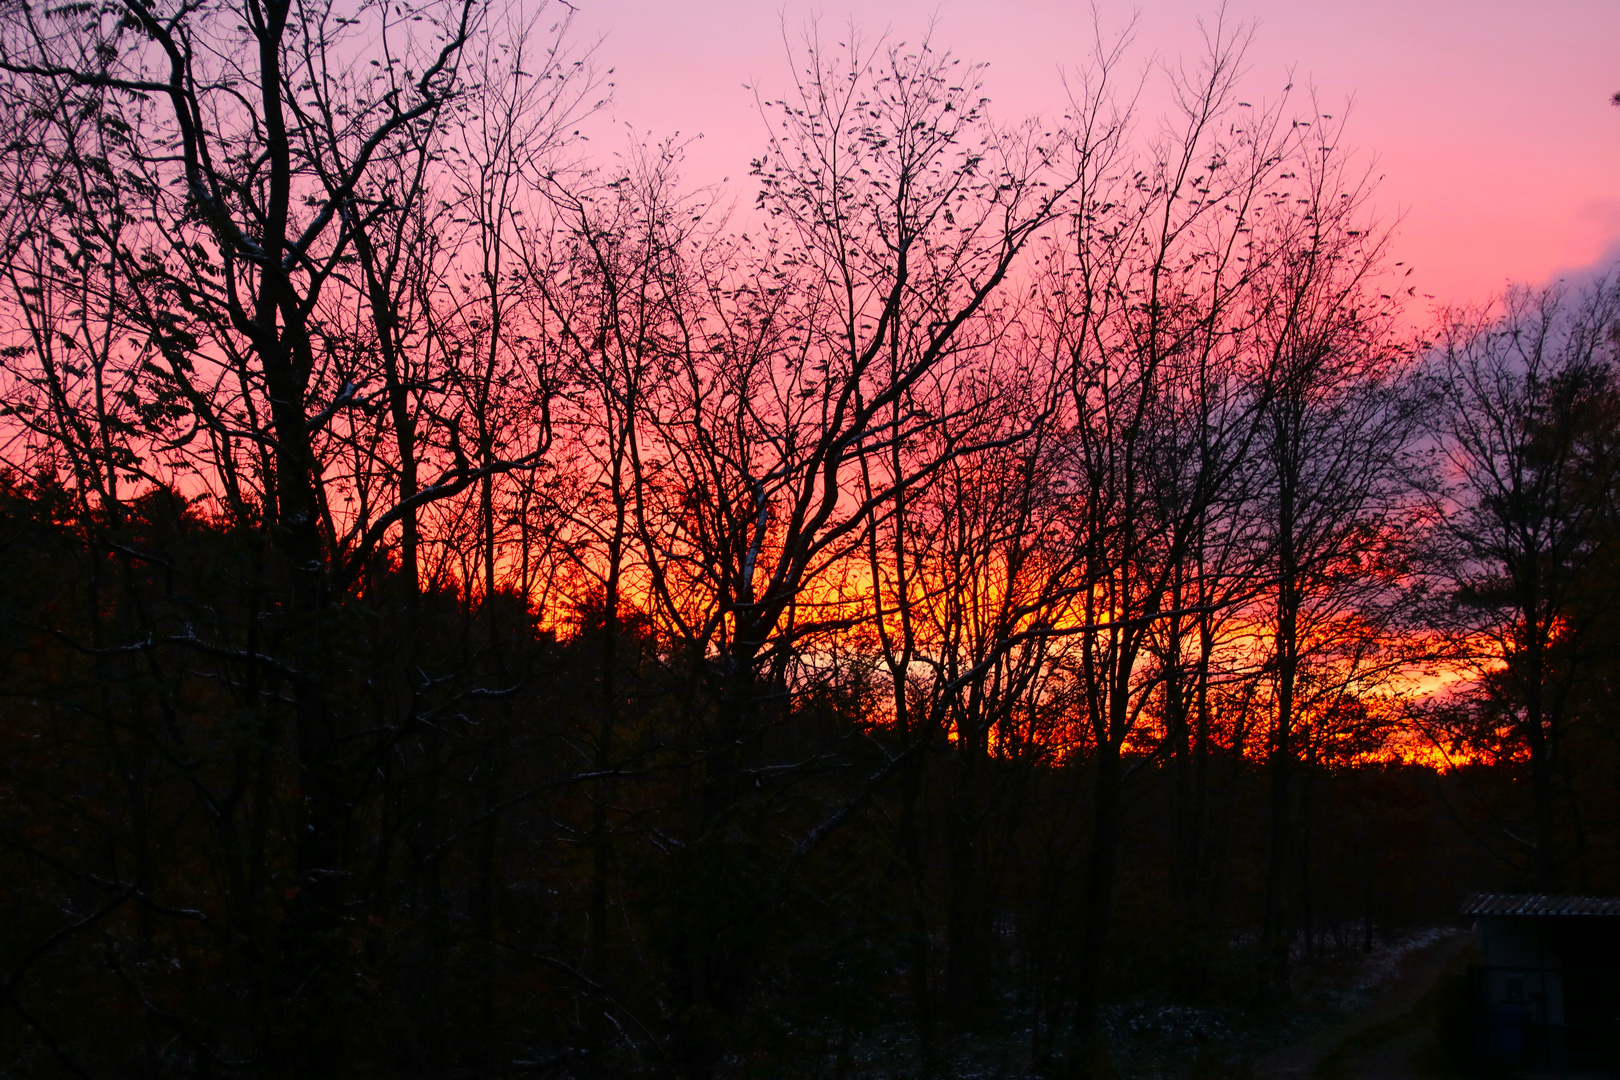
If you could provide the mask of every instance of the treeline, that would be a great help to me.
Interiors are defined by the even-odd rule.
[[[1202,64],[1170,77],[1164,117],[1137,118],[1116,91],[1123,47],[1099,46],[1056,117],[1008,126],[991,120],[976,71],[927,46],[805,40],[753,171],[759,205],[728,213],[680,186],[676,147],[641,147],[607,165],[587,159],[577,130],[597,99],[589,57],[569,51],[566,17],[450,2],[350,9],[121,3],[5,11],[0,21],[4,418],[0,867],[7,1068],[39,1075],[463,1073],[847,1075],[884,1038],[921,1075],[941,1075],[963,1031],[1022,1029],[1018,1060],[1041,1073],[1106,1071],[1105,1003],[1152,990],[1182,1000],[1281,1001],[1302,958],[1368,945],[1377,927],[1444,918],[1469,885],[1615,888],[1614,359],[1620,288],[1513,295],[1413,343],[1399,332],[1401,272],[1332,115],[1238,98],[1243,37],[1219,29]]]

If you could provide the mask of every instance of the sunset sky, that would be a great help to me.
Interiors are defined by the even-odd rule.
[[[1328,112],[1352,100],[1350,141],[1380,172],[1379,214],[1398,225],[1396,256],[1416,268],[1411,281],[1437,304],[1482,300],[1509,282],[1586,276],[1620,254],[1620,112],[1608,100],[1620,87],[1620,4],[1612,0],[1343,0],[1329,4],[1281,0],[1232,0],[1226,19],[1258,24],[1248,58],[1250,94],[1273,97],[1293,70],[1298,85],[1314,84]],[[703,135],[688,151],[686,177],[694,186],[729,178],[728,190],[745,205],[753,198],[746,165],[761,143],[763,125],[746,84],[774,97],[787,89],[782,28],[796,38],[812,17],[819,17],[823,38],[841,41],[852,17],[864,31],[913,41],[935,20],[934,41],[966,59],[988,62],[986,83],[996,115],[1006,120],[1056,108],[1064,101],[1060,72],[1085,56],[1092,38],[1091,7],[1077,0],[1001,0],[997,3],[921,0],[773,4],[751,0],[580,0],[576,41],[599,41],[598,64],[613,68],[615,131],[597,125],[599,150],[624,144],[624,126],[654,137]],[[1200,19],[1210,23],[1218,10],[1213,0],[1152,0],[1136,8],[1124,0],[1097,0],[1105,33],[1118,32],[1138,11],[1132,69],[1158,61],[1196,60],[1201,47]]]

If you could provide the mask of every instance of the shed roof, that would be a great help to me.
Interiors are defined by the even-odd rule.
[[[1588,897],[1531,893],[1502,894],[1492,893],[1477,893],[1463,904],[1462,914],[1478,916],[1577,917],[1599,917],[1620,918],[1620,897]]]

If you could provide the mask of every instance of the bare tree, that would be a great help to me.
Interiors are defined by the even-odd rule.
[[[901,492],[866,536],[871,612],[870,627],[888,699],[884,713],[904,753],[914,754],[899,784],[895,844],[912,876],[908,955],[919,1041],[926,1069],[931,1067],[935,1005],[926,894],[939,887],[947,894],[944,1001],[946,1018],[959,1025],[983,1005],[991,959],[997,880],[1019,812],[1020,785],[1030,770],[1056,761],[1062,741],[1051,653],[1072,608],[1053,471],[1062,389],[1049,366],[1027,362],[1033,344],[1017,329],[1015,312],[1008,312],[980,362],[942,372],[911,391],[894,411],[941,417],[938,427],[888,449],[881,474],[865,463],[860,491],[869,497],[882,476],[901,476],[921,462],[945,460],[925,483]],[[942,817],[948,880],[936,885],[926,838],[930,813]]]
[[[354,816],[374,770],[418,715],[411,705],[379,731],[338,691],[367,675],[348,666],[339,640],[340,608],[384,563],[379,554],[403,529],[406,562],[414,576],[420,510],[541,460],[545,443],[492,440],[491,372],[511,362],[512,342],[491,330],[472,372],[458,346],[431,332],[448,299],[442,280],[462,251],[431,239],[445,219],[445,198],[447,132],[466,132],[468,42],[492,49],[479,5],[454,3],[349,11],[283,2],[154,6],[137,0],[89,12],[7,6],[0,29],[0,67],[14,100],[60,105],[41,114],[43,154],[18,144],[6,156],[23,203],[48,214],[47,227],[77,238],[44,261],[8,258],[14,308],[35,322],[31,342],[7,343],[15,437],[69,462],[109,513],[126,490],[162,484],[206,502],[263,542],[250,576],[248,620],[147,636],[145,649],[178,648],[227,662],[264,725],[248,737],[265,751],[281,742],[278,699],[291,698],[288,745],[299,791],[285,834],[292,853],[265,1001],[279,994],[304,1039],[267,1041],[256,1052],[301,1057],[310,1070],[341,1068],[342,1022],[328,1006],[345,976],[339,934],[351,897]],[[531,169],[559,134],[586,71],[554,47],[524,72],[483,72],[484,133],[504,142],[488,156]],[[196,789],[230,851],[249,856],[233,836],[271,811],[247,798],[264,758],[245,752],[223,790]],[[76,320],[75,349],[97,357],[64,384],[52,374]],[[84,201],[59,197],[75,176],[87,184]],[[50,276],[48,292],[17,275]],[[477,234],[504,236],[505,218]],[[500,86],[514,93],[501,113]]]
[[[1061,479],[1070,501],[1074,581],[1083,615],[1071,662],[1083,696],[1095,805],[1083,895],[1074,1023],[1082,1069],[1094,1038],[1099,981],[1114,891],[1124,785],[1131,768],[1123,754],[1167,695],[1171,718],[1188,713],[1179,642],[1187,629],[1202,627],[1198,656],[1206,660],[1214,645],[1205,616],[1253,600],[1263,579],[1254,520],[1238,512],[1257,492],[1247,473],[1282,382],[1272,320],[1331,320],[1341,292],[1369,273],[1362,262],[1341,269],[1337,259],[1362,247],[1349,217],[1336,217],[1339,190],[1311,201],[1308,188],[1338,183],[1334,150],[1280,104],[1258,109],[1236,98],[1245,34],[1217,24],[1201,68],[1172,74],[1178,121],[1135,162],[1113,171],[1088,198],[1065,247],[1053,250],[1043,288],[1051,347],[1062,359],[1071,399]],[[1223,525],[1242,531],[1220,584],[1206,577]],[[1316,263],[1332,273],[1311,276]]]
[[[902,474],[884,472],[891,446],[921,441],[940,419],[909,408],[912,392],[945,366],[967,363],[1024,247],[1063,212],[1071,187],[1072,132],[998,128],[987,122],[975,74],[923,44],[913,49],[886,42],[833,51],[810,39],[795,97],[765,107],[774,135],[755,169],[770,227],[761,255],[731,243],[692,251],[691,278],[703,286],[676,314],[672,377],[662,381],[635,450],[638,535],[651,596],[680,653],[702,670],[701,774],[686,842],[687,887],[674,966],[690,1000],[680,1054],[695,1076],[714,1068],[716,1029],[695,1021],[723,1009],[726,909],[712,904],[733,869],[726,842],[775,706],[767,704],[788,680],[814,673],[795,659],[865,617],[841,569],[895,500],[986,435],[965,431],[937,457],[906,461]]]
[[[1577,582],[1597,553],[1613,490],[1613,460],[1592,436],[1604,428],[1613,391],[1614,325],[1620,314],[1620,289],[1605,279],[1578,296],[1558,287],[1541,293],[1511,291],[1498,308],[1452,315],[1435,347],[1425,382],[1424,419],[1434,450],[1427,492],[1436,546],[1436,589],[1444,603],[1435,614],[1505,715],[1510,737],[1528,755],[1532,796],[1532,832],[1519,839],[1528,850],[1530,872],[1539,888],[1556,888],[1567,857],[1557,849],[1556,786],[1569,697],[1583,661],[1585,631],[1602,608],[1574,604]]]
[[[1262,669],[1269,673],[1271,829],[1262,938],[1274,990],[1284,986],[1292,922],[1287,900],[1294,887],[1292,871],[1304,853],[1293,778],[1310,735],[1304,718],[1333,712],[1304,707],[1306,684],[1328,705],[1346,685],[1361,680],[1367,689],[1403,657],[1388,651],[1391,635],[1378,632],[1392,610],[1404,528],[1405,459],[1412,437],[1413,412],[1402,377],[1408,352],[1394,331],[1392,294],[1383,291],[1394,270],[1384,266],[1387,233],[1368,221],[1369,176],[1351,167],[1342,148],[1343,122],[1318,111],[1309,124],[1312,144],[1278,179],[1289,187],[1281,227],[1293,232],[1256,284],[1256,345],[1266,358],[1271,386],[1256,452],[1255,539],[1269,555],[1262,603],[1270,648]]]

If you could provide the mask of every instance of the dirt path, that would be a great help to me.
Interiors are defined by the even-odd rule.
[[[1344,1080],[1416,1080],[1409,1061],[1433,1036],[1427,1025],[1415,1014],[1418,1007],[1449,964],[1469,946],[1473,935],[1459,930],[1403,956],[1393,976],[1377,992],[1370,1004],[1364,1009],[1256,1062],[1256,1080],[1308,1080],[1328,1071]]]

